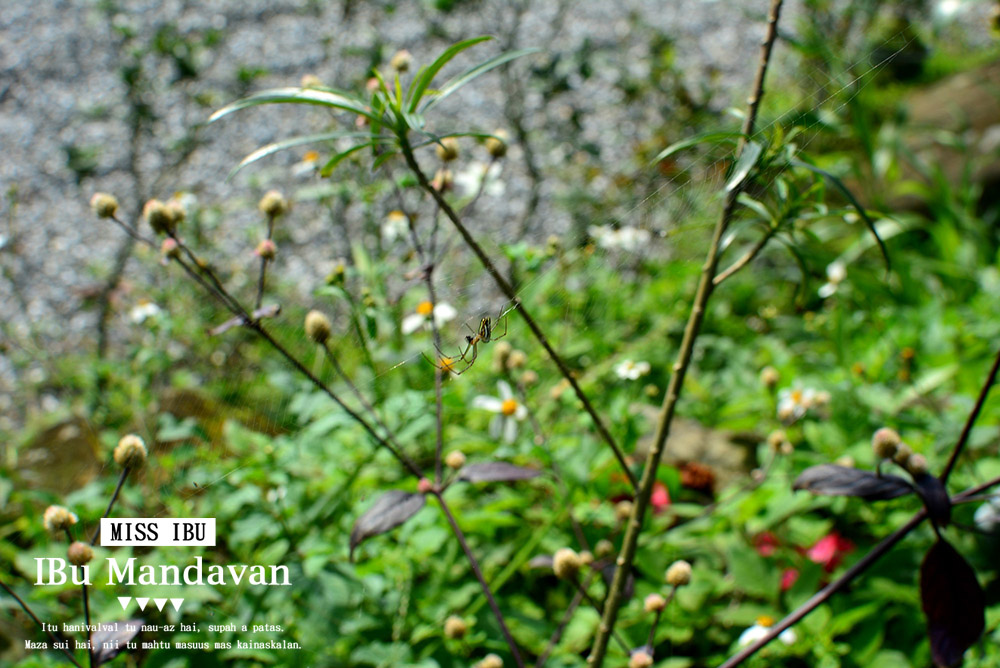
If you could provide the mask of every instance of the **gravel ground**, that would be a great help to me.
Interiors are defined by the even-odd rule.
[[[554,100],[529,89],[524,100],[524,124],[544,149],[537,158],[543,172],[564,162],[575,148],[550,141],[544,134],[574,113],[580,120],[579,141],[594,145],[598,159],[613,163],[622,141],[640,140],[651,110],[623,104],[616,82],[624,73],[640,77],[648,67],[648,36],[659,33],[675,40],[678,69],[694,92],[711,80],[710,105],[718,109],[742,96],[751,77],[768,1],[642,0],[567,2],[466,2],[447,15],[430,9],[426,2],[351,2],[235,0],[168,1],[6,0],[0,10],[0,190],[3,194],[0,228],[0,306],[5,314],[0,339],[0,429],[13,427],[24,409],[57,410],[61,399],[53,394],[32,394],[33,407],[12,398],[20,391],[45,384],[52,357],[94,348],[99,310],[84,304],[105,282],[122,248],[123,233],[93,217],[86,202],[95,190],[118,194],[127,216],[134,216],[145,199],[183,191],[195,194],[200,206],[223,214],[214,234],[233,242],[226,252],[245,253],[250,223],[260,224],[253,204],[267,187],[280,187],[290,192],[304,184],[290,170],[302,152],[274,157],[227,182],[222,177],[250,150],[305,128],[320,128],[329,118],[317,109],[271,108],[242,113],[197,132],[197,147],[176,166],[177,146],[218,107],[248,91],[297,83],[307,72],[336,87],[356,88],[379,49],[383,60],[402,47],[412,52],[416,63],[425,63],[452,41],[484,33],[511,37],[514,4],[528,5],[512,44],[543,47],[531,64],[563,66],[569,90]],[[307,289],[331,266],[326,244],[338,244],[337,235],[314,209],[297,210],[288,270]],[[140,59],[149,79],[140,96],[156,117],[150,133],[133,136],[128,91],[119,72],[137,45],[150,44],[156,33],[167,46],[176,35],[196,45],[187,54],[175,42],[172,57],[148,53]],[[488,131],[505,125],[500,78],[495,74],[480,80],[441,108],[464,125]],[[516,147],[504,169],[505,195],[494,200],[481,224],[492,230],[520,211],[530,186]],[[129,325],[128,313],[140,298],[150,262],[131,259],[124,267],[124,289],[117,291],[109,321],[112,344]],[[539,234],[566,227],[565,213],[551,205],[561,186],[545,184],[536,218],[547,222]],[[986,40],[985,3],[962,14],[974,40]],[[596,69],[588,79],[564,64],[578,62],[582,54],[592,54]],[[185,58],[195,65],[197,78],[178,78]],[[267,73],[241,84],[240,74],[264,67]],[[498,45],[487,45],[476,58],[498,53]],[[130,31],[139,36],[127,43],[121,34]]]

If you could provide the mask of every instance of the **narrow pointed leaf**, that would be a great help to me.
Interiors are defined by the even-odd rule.
[[[725,142],[733,143],[744,135],[738,132],[709,132],[707,133],[701,133],[685,139],[676,142],[670,145],[654,157],[650,164],[655,164],[682,150],[701,144],[719,144]]]
[[[822,176],[833,184],[845,197],[858,213],[875,239],[878,245],[888,271],[891,265],[887,249],[877,230],[874,222],[868,215],[864,208],[840,179],[828,171],[799,159],[792,159],[789,164],[804,168]]]
[[[392,490],[384,494],[356,521],[350,536],[350,558],[353,562],[354,551],[358,545],[368,538],[385,533],[404,523],[423,508],[426,502],[424,494],[409,493],[399,490]]]
[[[107,624],[102,624],[100,629],[91,633],[91,639],[93,666],[99,666],[115,658],[118,654],[127,649],[126,644],[131,641],[139,632],[144,622],[141,618],[117,622],[118,630],[112,630],[115,623]],[[126,630],[126,624],[131,625],[135,630]]]
[[[209,122],[214,122],[232,113],[246,108],[268,104],[290,103],[309,104],[336,108],[351,112],[365,117],[374,122],[381,120],[367,109],[361,101],[349,95],[328,90],[288,87],[276,89],[266,90],[230,104],[214,112],[209,118]]]
[[[537,48],[526,48],[500,54],[469,69],[445,83],[427,103],[422,107],[421,111],[425,112],[471,81],[497,67],[520,57],[541,51]]]
[[[934,663],[940,667],[960,666],[965,651],[981,637],[985,627],[985,596],[974,571],[964,558],[946,541],[939,539],[926,555],[921,566],[920,577],[921,602],[927,621],[928,632]]]
[[[467,482],[507,482],[534,478],[540,475],[540,471],[528,468],[520,467],[504,462],[486,462],[471,464],[464,466],[459,473],[458,479]]]
[[[794,490],[805,490],[815,494],[839,496],[855,496],[869,501],[893,499],[913,492],[913,488],[904,478],[886,474],[879,476],[873,472],[830,464],[825,464],[811,467],[802,472],[793,484]]]
[[[760,143],[752,141],[747,141],[731,176],[725,187],[726,192],[734,190],[743,183],[759,159],[763,151],[763,147]]]
[[[419,71],[410,88],[408,101],[409,105],[407,111],[415,112],[428,87],[440,70],[446,64],[461,52],[479,43],[492,39],[490,36],[482,36],[456,43],[443,52],[434,62]]]
[[[936,526],[945,527],[950,523],[951,513],[951,501],[944,483],[936,477],[927,473],[913,476],[916,490],[924,502],[929,517]]]
[[[254,151],[248,155],[232,170],[227,178],[230,178],[246,166],[263,158],[283,150],[297,146],[335,140],[347,137],[361,138],[370,137],[370,133],[338,131],[295,137],[285,140],[268,144]]]
[[[375,146],[375,142],[369,141],[352,147],[335,155],[321,168],[320,173],[324,177],[328,176],[336,167],[341,162],[352,154],[367,147]]]

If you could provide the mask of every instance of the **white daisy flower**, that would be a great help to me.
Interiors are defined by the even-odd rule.
[[[403,211],[398,210],[394,210],[388,213],[381,226],[381,235],[383,243],[389,244],[406,237],[409,232],[409,224],[406,216]]]
[[[812,388],[786,388],[778,392],[777,418],[788,425],[798,420],[805,416],[809,409],[817,405],[817,394]]]
[[[446,303],[442,302],[436,305],[432,305],[430,301],[423,301],[418,304],[416,308],[416,312],[406,316],[401,323],[401,330],[404,335],[409,335],[425,327],[430,322],[429,318],[433,314],[434,322],[438,327],[456,317],[457,312],[453,307]]]
[[[757,623],[747,629],[742,633],[737,641],[737,645],[741,647],[752,644],[767,635],[771,626],[773,625],[773,620],[769,617],[763,616],[758,618]],[[798,639],[794,629],[790,628],[778,635],[778,640],[787,645],[792,644]]]
[[[147,299],[142,299],[130,310],[129,317],[134,324],[140,324],[149,318],[155,318],[161,313],[161,309],[154,303]]]
[[[506,189],[504,182],[500,180],[500,175],[503,165],[499,162],[494,162],[488,166],[484,162],[471,161],[465,169],[456,173],[453,178],[454,185],[461,190],[463,196],[474,196],[483,186],[483,196],[498,197],[503,195]],[[485,186],[482,185],[485,179]]]
[[[614,367],[614,371],[619,378],[630,380],[636,380],[641,377],[650,373],[651,365],[645,361],[636,362],[630,359],[625,359]]]
[[[490,434],[493,439],[502,436],[505,442],[510,443],[516,439],[518,427],[517,423],[524,420],[528,414],[527,408],[515,398],[509,384],[503,380],[498,382],[499,397],[486,396],[482,395],[474,397],[471,405],[476,408],[481,408],[497,414],[490,423]]]
[[[846,266],[843,262],[838,260],[828,265],[826,270],[827,276],[827,282],[819,288],[818,293],[821,298],[827,298],[836,293],[841,282],[845,280],[847,275]]]

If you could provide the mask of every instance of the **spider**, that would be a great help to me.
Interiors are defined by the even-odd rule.
[[[471,368],[477,358],[479,344],[484,344],[501,339],[507,335],[507,325],[506,314],[502,309],[495,320],[488,316],[481,319],[479,324],[478,331],[474,331],[467,325],[472,335],[465,335],[467,345],[457,358],[465,363],[465,367],[460,370],[455,370],[453,359],[446,356],[438,349],[439,359],[443,360],[441,365],[433,364],[438,368],[444,371],[450,371],[456,375],[460,375]],[[503,334],[495,334],[494,322],[499,323],[502,318],[504,325]]]

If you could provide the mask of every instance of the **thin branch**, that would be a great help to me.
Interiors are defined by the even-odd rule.
[[[518,668],[524,668],[525,665],[513,638],[490,588],[483,575],[480,567],[466,540],[465,536],[439,491],[433,491],[435,496],[455,535],[462,548],[491,608]]]
[[[986,380],[981,389],[975,405],[969,415],[959,439],[955,446],[947,463],[939,477],[942,483],[946,482],[969,438],[972,428],[978,417],[985,403],[988,394],[1000,369],[1000,352],[999,350]]]
[[[110,517],[112,509],[118,497],[130,471],[129,467],[125,467],[122,471],[115,489],[110,499],[107,507],[102,519]],[[99,521],[90,542],[90,546],[95,546],[99,537],[101,526]]]
[[[609,638],[615,624],[628,576],[635,557],[638,540],[649,504],[663,450],[681,393],[685,376],[693,356],[694,346],[704,318],[718,264],[721,241],[731,221],[745,180],[727,192],[725,205],[716,226],[686,328],[661,409],[653,444],[648,451],[637,496],[627,527],[615,574],[608,592],[603,614],[588,661],[592,666],[602,666],[606,654]],[[773,45],[776,38],[782,0],[772,0],[765,39],[762,44],[758,69],[742,132],[744,138],[752,135]],[[743,150],[746,140],[742,138],[737,148],[737,157]]]
[[[432,186],[417,162],[408,141],[405,137],[401,137],[400,142],[402,153],[410,169],[414,173],[423,189],[428,192],[452,223],[463,239],[480,261],[502,291],[512,304],[512,308],[518,311],[536,338],[556,364],[564,378],[569,382],[575,393],[592,419],[602,438],[612,450],[622,469],[634,489],[637,485],[636,479],[627,462],[620,448],[566,364],[550,343],[538,324],[529,313],[517,295],[513,287],[503,276],[440,192]]]
[[[750,263],[763,249],[776,232],[777,228],[771,225],[765,235],[759,239],[757,243],[742,256],[726,269],[718,273],[713,280],[714,287],[718,287],[722,282],[736,273]]]
[[[544,651],[539,657],[535,664],[535,668],[542,668],[550,655],[558,644],[573,615],[583,600],[583,594],[581,590],[585,590],[590,584],[595,576],[596,572],[592,570],[587,575],[580,588],[576,592],[565,612],[557,628],[549,640]]]
[[[32,619],[37,625],[41,627],[53,642],[53,645],[62,642],[50,631],[46,627],[39,619],[25,602],[4,582],[0,580],[0,587],[9,594]],[[72,664],[79,668],[83,668],[66,648],[60,647],[60,650]]]

